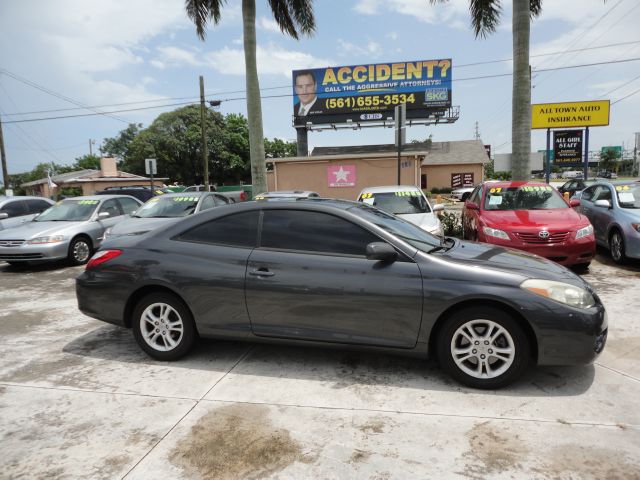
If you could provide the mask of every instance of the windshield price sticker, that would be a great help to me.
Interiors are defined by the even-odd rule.
[[[622,186],[616,186],[616,191],[618,191],[618,192],[630,190],[631,187],[629,185],[626,185]]]
[[[78,201],[78,204],[83,205],[94,205],[99,203],[99,201],[97,200],[82,200]]]
[[[395,192],[395,196],[420,196],[420,192],[416,191],[403,191],[399,192]]]
[[[366,204],[370,205],[374,205],[375,199],[373,198],[363,198],[362,201]]]
[[[489,205],[499,205],[502,203],[503,199],[503,197],[501,196],[493,196],[489,197]]]
[[[523,186],[525,187],[521,187],[521,190],[530,192],[533,191],[552,191],[552,187],[548,186]]]
[[[496,188],[491,188],[489,191],[489,193],[500,193],[502,191],[502,187],[494,187]]]
[[[621,192],[618,194],[618,198],[621,203],[635,203],[635,198],[633,193],[631,192]]]
[[[197,201],[198,198],[196,197],[173,197],[173,201],[176,202],[190,202]]]
[[[373,194],[371,193],[363,193],[360,198],[361,200],[369,198],[373,198]]]

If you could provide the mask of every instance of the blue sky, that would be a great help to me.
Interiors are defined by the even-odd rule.
[[[96,116],[11,124],[12,120],[88,113],[81,109],[23,115],[17,113],[75,108],[73,104],[15,79],[12,74],[64,97],[91,106],[126,104],[101,109],[106,111],[198,101],[198,75],[204,75],[207,97],[222,99],[221,113],[247,113],[244,101],[244,68],[240,0],[230,0],[224,10],[221,24],[208,30],[206,42],[199,41],[180,0],[95,1],[91,0],[0,1],[0,70],[0,101],[9,173],[27,171],[40,162],[72,163],[76,157],[88,153],[90,139],[96,140],[95,148],[134,121],[148,126],[156,116],[177,106],[113,114],[118,118]],[[263,96],[288,94],[291,80],[291,69],[445,58],[453,59],[453,103],[460,106],[461,116],[456,124],[431,127],[418,126],[408,129],[408,139],[425,139],[430,133],[435,141],[472,139],[477,121],[482,140],[499,153],[510,153],[511,76],[471,80],[465,78],[512,72],[511,62],[485,63],[511,58],[511,1],[504,2],[502,21],[496,33],[484,39],[476,39],[470,27],[467,0],[455,0],[433,7],[428,0],[315,0],[317,34],[297,41],[284,36],[276,27],[265,0],[257,0],[258,66]],[[543,15],[532,23],[532,55],[588,48],[584,51],[532,58],[534,103],[604,99],[615,101],[640,89],[640,61],[539,73],[535,70],[572,65],[640,58],[640,2],[633,0],[545,0]],[[610,126],[591,128],[591,151],[606,145],[632,146],[634,132],[640,131],[640,92],[612,105]],[[368,129],[309,133],[309,147],[393,142],[392,129]],[[264,133],[270,138],[296,139],[291,124],[292,98],[263,98]],[[544,149],[544,131],[533,131],[532,150]],[[601,45],[622,44],[614,47],[592,49]],[[481,62],[485,64],[465,67],[461,65]]]

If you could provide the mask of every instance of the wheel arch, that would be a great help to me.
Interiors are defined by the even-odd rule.
[[[536,334],[529,322],[520,312],[512,306],[496,300],[488,299],[469,299],[451,306],[439,315],[429,334],[428,348],[429,356],[433,358],[436,350],[437,339],[443,327],[451,316],[455,313],[459,311],[472,308],[487,307],[492,307],[497,308],[511,315],[522,328],[527,338],[529,344],[532,359],[537,363],[538,359],[538,343]]]
[[[124,321],[127,328],[132,328],[132,314],[137,304],[144,296],[155,293],[164,293],[172,295],[178,298],[182,302],[189,312],[194,321],[194,327],[197,333],[197,326],[195,323],[195,318],[192,310],[183,297],[176,291],[166,286],[157,284],[149,284],[141,287],[134,291],[127,300],[124,311]]]

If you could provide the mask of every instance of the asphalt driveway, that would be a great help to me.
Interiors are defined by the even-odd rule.
[[[376,354],[204,341],[188,359],[175,363],[154,362],[140,351],[129,331],[88,318],[77,311],[73,280],[84,267],[66,268],[58,265],[16,270],[0,262],[0,478],[177,478],[385,479],[430,478],[521,478],[640,479],[640,277],[640,266],[617,267],[601,252],[585,277],[596,287],[610,314],[608,346],[593,366],[531,369],[523,381],[498,392],[475,391],[455,384],[432,362]]]

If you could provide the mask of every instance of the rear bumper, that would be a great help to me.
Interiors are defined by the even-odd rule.
[[[125,312],[127,300],[129,297],[131,290],[130,286],[123,285],[122,280],[110,282],[105,282],[103,278],[98,281],[95,276],[90,272],[86,271],[76,278],[76,294],[79,310],[86,315],[105,322],[120,326],[126,326]]]

